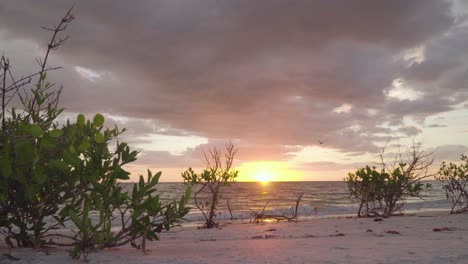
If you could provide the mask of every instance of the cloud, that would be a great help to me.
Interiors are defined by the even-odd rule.
[[[174,155],[167,151],[146,151],[138,155],[138,160],[134,163],[137,165],[140,165],[146,168],[148,167],[159,168],[187,168],[191,166],[196,167],[205,165],[200,161],[196,159],[182,155]]]
[[[426,125],[426,127],[433,128],[440,128],[447,127],[447,125],[441,124],[430,124]]]
[[[455,162],[460,160],[460,155],[468,153],[468,146],[462,145],[443,145],[445,146],[441,146],[436,149],[435,150],[434,154],[436,162],[438,162],[434,164],[438,165],[437,163],[439,163],[443,161],[449,161],[447,162],[453,161]]]
[[[239,144],[239,160],[288,160],[295,149],[318,144],[316,139],[325,140],[325,146],[354,155],[378,151],[378,145],[392,136],[417,136],[422,129],[407,123],[405,118],[410,118],[422,125],[428,116],[452,110],[456,104],[467,101],[468,68],[466,43],[468,29],[454,10],[452,2],[439,0],[389,1],[362,0],[358,3],[350,1],[296,1],[292,4],[277,0],[267,1],[143,1],[133,2],[118,0],[114,1],[82,1],[77,4],[75,14],[77,18],[70,27],[71,38],[65,46],[51,57],[51,63],[64,66],[64,70],[50,75],[54,81],[65,85],[62,102],[69,112],[110,113],[109,121],[130,128],[126,137],[131,143],[141,143],[141,137],[153,134],[173,136],[193,136],[206,138],[209,143],[199,145],[175,157],[164,152],[148,151],[145,159],[155,154],[155,162],[175,166],[179,164],[172,159],[199,154],[200,149],[232,139]],[[19,57],[17,67],[18,72],[31,72],[34,61],[30,54],[39,54],[37,48],[49,38],[37,25],[52,25],[74,1],[52,0],[38,2],[31,0],[5,0],[0,3],[0,46],[5,47],[5,52]],[[396,97],[386,96],[397,80],[402,80],[407,89],[401,89]],[[423,60],[408,58],[405,54],[414,49],[422,50]],[[400,100],[411,90],[418,95],[410,100]],[[384,122],[398,128],[383,127]],[[22,56],[21,50],[33,50]],[[111,116],[129,118],[119,120]],[[23,43],[17,47],[12,43]]]
[[[331,171],[338,170],[343,171],[347,171],[351,172],[357,170],[357,169],[365,166],[369,164],[360,162],[350,163],[329,162],[331,161],[328,162],[314,162],[300,163],[302,164],[296,166],[295,168],[300,170],[315,171],[313,172]]]

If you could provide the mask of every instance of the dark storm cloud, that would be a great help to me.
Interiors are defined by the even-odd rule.
[[[287,159],[292,146],[317,145],[317,139],[327,138],[327,146],[352,153],[378,152],[375,142],[387,140],[375,134],[389,134],[396,132],[380,126],[384,121],[402,127],[397,132],[409,136],[418,135],[420,129],[403,125],[403,117],[412,116],[423,121],[426,116],[451,110],[454,104],[466,99],[467,60],[457,54],[466,53],[466,29],[458,24],[450,2],[437,0],[349,1],[177,1],[118,1],[79,1],[75,13],[77,19],[70,27],[71,40],[52,58],[66,69],[55,75],[56,81],[65,85],[63,104],[72,112],[103,112],[135,118],[152,120],[153,125],[130,120],[125,126],[134,131],[130,139],[146,133],[175,134],[192,134],[209,138],[210,142],[227,139],[237,139],[243,150],[242,159]],[[74,1],[52,0],[42,1],[8,0],[0,2],[0,45],[21,39],[26,43],[43,43],[47,38],[37,25],[51,25]],[[396,78],[403,78],[412,88],[423,92],[422,98],[412,101],[388,99],[384,93]],[[405,51],[425,45],[426,61],[409,63],[402,55]],[[82,78],[76,70],[76,65],[95,72],[100,76],[93,79]],[[333,111],[344,104],[352,106],[349,112],[338,113]],[[31,69],[21,63],[18,71]],[[4,52],[18,53],[13,46]],[[161,153],[165,160],[173,159],[168,154]]]

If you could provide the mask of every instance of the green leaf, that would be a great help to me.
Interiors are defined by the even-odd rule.
[[[99,144],[104,142],[105,140],[104,135],[102,133],[98,132],[94,135],[94,139],[96,143],[100,143]]]
[[[85,116],[83,114],[79,114],[77,118],[77,124],[80,125],[84,125],[85,123]]]
[[[54,141],[49,137],[45,137],[47,138],[43,138],[41,144],[42,148],[46,150],[50,150],[54,149],[54,148],[56,145]]]
[[[43,184],[47,179],[47,175],[43,173],[42,173],[39,172],[34,174],[34,181],[39,184]]]
[[[81,152],[82,152],[88,149],[91,145],[88,141],[85,141],[81,143],[78,147],[78,151]]]
[[[25,196],[27,200],[31,202],[35,201],[36,196],[36,192],[35,191],[31,186],[26,185],[24,186],[25,188]]]
[[[4,158],[5,157],[1,157],[0,160],[0,168],[1,176],[7,178],[12,174],[11,162],[8,157]]]
[[[100,127],[104,124],[104,116],[100,114],[96,114],[94,117],[93,122],[95,126]]]
[[[76,154],[76,150],[74,146],[72,145],[69,146],[69,151],[74,154]]]
[[[36,138],[42,136],[43,132],[42,128],[40,126],[36,125],[31,125],[33,126],[30,126],[29,130],[29,134]]]
[[[81,222],[79,218],[75,212],[71,210],[68,213],[71,218],[72,222],[80,229],[82,229],[81,226],[82,228]]]
[[[27,162],[31,162],[36,158],[36,154],[35,150],[33,146],[33,143],[27,140],[22,140],[17,143],[14,148],[17,156],[20,160]]]
[[[63,135],[63,130],[59,129],[55,129],[51,131],[50,130],[49,135],[54,138],[55,138],[59,137]]]

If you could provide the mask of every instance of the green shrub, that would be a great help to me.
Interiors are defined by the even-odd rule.
[[[437,179],[445,184],[443,187],[446,192],[446,197],[451,200],[452,205],[451,209],[451,213],[458,213],[468,211],[468,192],[467,188],[468,180],[468,157],[462,153],[461,158],[462,163],[459,165],[450,162],[449,164],[443,162],[438,175]]]
[[[354,173],[349,173],[345,180],[351,197],[359,200],[358,217],[386,216],[390,216],[401,210],[405,203],[405,197],[409,196],[420,197],[420,193],[425,189],[429,188],[431,184],[424,184],[420,182],[423,179],[432,176],[428,174],[428,169],[432,162],[429,158],[432,154],[426,154],[421,150],[419,145],[413,145],[409,152],[409,158],[403,162],[401,153],[397,153],[395,158],[392,164],[388,164],[384,159],[384,150],[381,154],[381,169],[377,169],[375,166],[368,166],[359,169]]]
[[[0,146],[0,231],[8,245],[13,246],[38,248],[47,245],[69,245],[74,247],[70,253],[73,257],[86,257],[89,250],[122,245],[128,243],[138,247],[137,240],[141,238],[143,250],[145,250],[145,241],[158,239],[157,233],[168,228],[190,211],[187,205],[190,194],[190,187],[179,202],[162,204],[155,189],[162,172],[153,175],[149,170],[146,179],[141,175],[131,191],[124,190],[120,180],[128,180],[130,173],[122,167],[136,160],[137,152],[131,151],[127,144],[115,140],[126,130],[109,129],[104,126],[104,117],[97,113],[92,120],[87,120],[84,115],[79,114],[75,122],[69,120],[63,125],[58,124],[57,119],[63,111],[58,105],[61,89],[55,90],[52,84],[46,81],[48,68],[46,66],[48,53],[62,44],[64,40],[55,40],[58,33],[64,30],[63,23],[72,21],[71,9],[56,28],[39,72],[17,81],[12,78],[12,84],[7,84],[4,77],[0,83],[0,96],[9,100],[2,100]],[[8,60],[2,57],[0,68],[3,72],[3,77],[12,76]],[[22,105],[20,109],[6,107],[13,95],[19,95]],[[38,77],[36,84],[29,92],[22,93],[19,89],[28,84],[33,77]],[[68,233],[56,232],[57,228],[68,229]]]
[[[8,133],[2,133],[2,147],[0,151],[1,168],[0,175],[0,213],[2,217],[1,225],[2,231],[8,238],[16,241],[17,246],[41,246],[47,244],[54,244],[54,238],[58,235],[50,232],[71,220],[74,226],[75,234],[66,237],[70,239],[75,247],[73,257],[89,249],[123,245],[143,236],[149,240],[158,239],[156,233],[168,228],[189,211],[186,206],[190,193],[189,189],[179,203],[161,204],[155,188],[161,173],[154,175],[149,171],[146,180],[141,175],[138,183],[134,184],[132,192],[125,191],[118,180],[129,180],[129,173],[122,168],[125,164],[135,161],[137,152],[130,150],[126,143],[118,142],[112,152],[109,148],[111,141],[123,132],[115,128],[111,130],[103,127],[104,117],[98,113],[92,121],[85,121],[84,115],[79,115],[76,123],[67,122],[63,127],[43,130],[39,124],[31,124],[15,115],[7,121]],[[93,222],[89,216],[91,210],[97,216]]]

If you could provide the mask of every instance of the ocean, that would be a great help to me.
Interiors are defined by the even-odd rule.
[[[260,211],[267,204],[265,211],[277,214],[290,214],[298,194],[304,193],[299,208],[299,219],[316,218],[356,215],[359,203],[349,198],[346,182],[329,181],[315,182],[270,182],[265,184],[254,182],[237,182],[221,189],[221,195],[217,208],[217,220],[225,220],[250,221],[252,217],[252,211]],[[421,198],[413,197],[406,197],[406,204],[403,208],[403,213],[409,213],[438,210],[450,210],[450,203],[446,198],[441,182],[435,181],[427,181],[423,183],[429,183],[433,186],[422,193]],[[157,188],[163,202],[167,202],[179,199],[184,193],[186,186],[182,183],[159,183]],[[191,211],[182,222],[197,224],[203,223],[204,217],[195,206],[192,198],[190,202]],[[194,186],[191,197],[201,187]],[[207,197],[205,192],[200,198]]]

